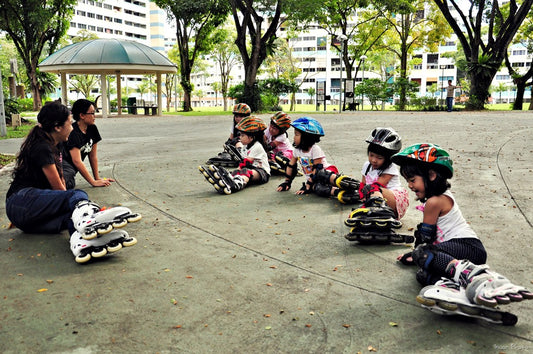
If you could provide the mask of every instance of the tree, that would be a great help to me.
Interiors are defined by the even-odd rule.
[[[282,0],[229,0],[237,34],[236,44],[240,52],[245,71],[244,91],[243,98],[253,111],[259,110],[261,102],[259,89],[256,84],[258,69],[268,55],[276,38],[276,32],[282,24],[290,19],[296,21],[302,20],[312,15],[318,8],[320,1]]]
[[[72,43],[77,43],[85,41],[97,39],[99,38],[97,34],[93,32],[83,29],[77,32],[76,36],[72,38]]]
[[[234,28],[230,29],[229,27],[222,27],[215,32],[214,36],[219,37],[218,44],[213,48],[212,55],[217,63],[219,68],[221,81],[220,84],[220,91],[223,97],[224,111],[227,111],[227,101],[229,86],[231,72],[234,66],[240,62],[240,58],[238,50],[235,44],[235,38],[236,36]]]
[[[72,75],[68,81],[68,82],[74,90],[83,94],[85,98],[89,99],[92,89],[96,86],[98,82],[98,78],[94,75]]]
[[[211,84],[211,88],[214,90],[215,94],[215,108],[218,104],[218,92],[220,92],[221,88],[221,83],[217,81]]]
[[[307,94],[309,95],[311,103],[312,104],[315,97],[316,91],[316,89],[311,87],[307,89]]]
[[[0,5],[0,30],[5,31],[14,43],[24,64],[29,81],[33,99],[33,110],[39,110],[42,105],[37,69],[38,64],[45,49],[48,54],[54,53],[61,38],[66,32],[70,25],[70,19],[77,1],[73,0],[1,0]]]
[[[509,60],[508,51],[506,51],[505,58],[505,64],[513,80],[517,87],[516,97],[513,103],[513,110],[522,110],[523,106],[524,95],[526,87],[533,87],[533,79],[529,84],[527,81],[533,78],[533,58],[532,58],[528,69],[525,73],[521,73],[513,67]],[[521,44],[529,53],[533,53],[533,13],[530,11],[516,35],[513,41],[513,43]],[[529,110],[533,110],[533,99],[532,99],[529,106]]]
[[[497,85],[492,85],[490,89],[494,91],[495,92],[499,93],[499,103],[502,103],[502,92],[504,92],[508,90],[508,85],[505,83],[501,82]]]
[[[371,103],[371,110],[378,109],[377,102],[379,101],[383,102],[389,99],[393,96],[393,91],[390,84],[375,78],[367,79],[355,87],[354,92],[355,96],[365,95]]]
[[[164,87],[166,99],[166,111],[169,112],[170,110],[170,104],[172,100],[176,78],[176,74],[166,74],[164,78],[164,83],[165,83]]]
[[[175,19],[176,23],[176,31],[180,60],[180,73],[181,79],[180,83],[184,90],[184,98],[183,107],[184,111],[191,111],[191,93],[193,89],[190,77],[195,61],[200,54],[207,52],[216,44],[211,36],[212,32],[226,20],[229,9],[228,1],[222,0],[182,0],[178,1],[170,0],[155,0],[155,3],[161,8],[166,10],[171,17]]]
[[[442,16],[434,6],[430,6],[425,0],[400,0],[392,1],[387,7],[388,13],[386,18],[390,26],[390,33],[384,41],[384,47],[397,55],[400,60],[399,75],[400,81],[398,85],[399,91],[399,98],[398,109],[404,110],[407,104],[408,86],[405,81],[408,80],[408,64],[409,58],[415,49],[427,48],[433,51],[437,51],[438,44],[451,33]]]
[[[496,73],[499,69],[504,59],[509,45],[532,6],[533,0],[522,0],[520,5],[514,0],[510,1],[508,10],[502,12],[499,1],[473,0],[433,0],[439,8],[461,43],[468,65],[467,70],[471,85],[469,99],[466,105],[466,109],[477,110],[484,109],[484,103],[488,98],[490,85]],[[469,3],[468,9],[463,10],[462,3]],[[457,12],[458,16],[452,15],[451,7]]]
[[[385,32],[387,31],[388,25],[382,15],[382,9],[380,8],[379,1],[374,1],[371,6],[369,0],[329,0],[323,2],[322,9],[317,14],[315,19],[324,30],[331,36],[337,38],[338,35],[344,35],[347,39],[342,45],[338,39],[332,40],[332,45],[341,55],[346,72],[346,79],[352,79],[352,73],[355,66],[355,76],[360,67],[354,63],[363,55],[367,55],[372,48],[376,46]]]

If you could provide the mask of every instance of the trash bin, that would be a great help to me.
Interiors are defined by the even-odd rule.
[[[136,97],[129,97],[127,100],[128,115],[129,114],[137,114],[136,101]]]

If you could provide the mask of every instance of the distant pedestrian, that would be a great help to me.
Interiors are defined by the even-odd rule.
[[[457,88],[461,88],[461,86],[458,86],[452,85],[452,80],[448,80],[448,85],[446,88],[447,94],[446,101],[447,107],[447,111],[450,112],[452,111],[455,93],[455,89]]]

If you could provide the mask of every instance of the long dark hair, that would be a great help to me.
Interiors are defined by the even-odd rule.
[[[83,114],[87,112],[91,105],[95,106],[94,102],[91,101],[86,99],[77,99],[72,106],[72,111],[73,119],[78,122],[80,118],[80,114]]]
[[[39,112],[37,117],[38,125],[31,129],[28,135],[22,144],[18,155],[15,168],[13,172],[13,178],[18,174],[28,174],[30,170],[29,164],[33,147],[40,143],[45,142],[49,144],[51,149],[54,154],[55,162],[56,167],[60,176],[63,176],[61,163],[58,149],[51,134],[55,128],[63,126],[70,116],[70,112],[67,107],[57,101],[53,101],[45,104]]]
[[[450,183],[448,182],[446,177],[440,172],[438,168],[433,168],[429,164],[423,163],[417,163],[415,160],[414,163],[406,163],[401,165],[400,170],[401,175],[407,180],[416,176],[421,176],[424,182],[425,188],[425,197],[420,201],[424,202],[428,199],[433,196],[437,196],[442,194],[451,187]],[[429,170],[433,170],[436,174],[436,178],[432,181],[430,180],[429,175]]]
[[[303,151],[309,151],[312,147],[312,146],[320,141],[320,135],[315,134],[311,134],[295,128],[297,130],[301,133],[300,143],[296,146],[295,144],[294,147],[302,150]]]

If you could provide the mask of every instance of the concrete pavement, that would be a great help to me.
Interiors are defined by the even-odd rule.
[[[312,195],[294,196],[301,178],[294,183],[292,192],[274,192],[282,178],[274,176],[267,185],[255,186],[230,196],[219,196],[197,170],[197,166],[218,153],[229,132],[229,116],[182,117],[178,116],[98,119],[97,124],[104,140],[98,144],[101,175],[118,180],[110,188],[92,188],[80,177],[77,186],[86,190],[94,201],[109,206],[121,204],[143,214],[143,220],[124,228],[139,240],[137,245],[87,265],[76,264],[70,251],[67,232],[60,235],[27,235],[16,229],[6,229],[5,205],[0,203],[0,351],[6,353],[122,353],[233,353],[237,352],[292,353],[422,352],[449,353],[524,353],[533,351],[533,301],[504,306],[520,318],[515,327],[504,327],[466,318],[438,316],[420,307],[414,300],[420,289],[414,277],[415,269],[396,264],[396,256],[408,250],[404,245],[366,246],[346,241],[343,236],[349,230],[342,224],[352,207]],[[434,113],[408,112],[356,112],[312,115],[323,124],[326,134],[321,143],[329,161],[345,173],[358,176],[366,156],[366,137],[375,126],[392,126],[402,135],[404,146],[425,141],[439,144],[450,152],[457,172],[450,183],[463,213],[487,247],[489,265],[515,282],[533,288],[532,257],[533,187],[529,180],[533,172],[533,117],[530,112]],[[407,233],[422,220],[413,200],[400,232]],[[1,153],[17,153],[21,139],[0,140]],[[11,178],[0,175],[0,194],[4,196]]]

